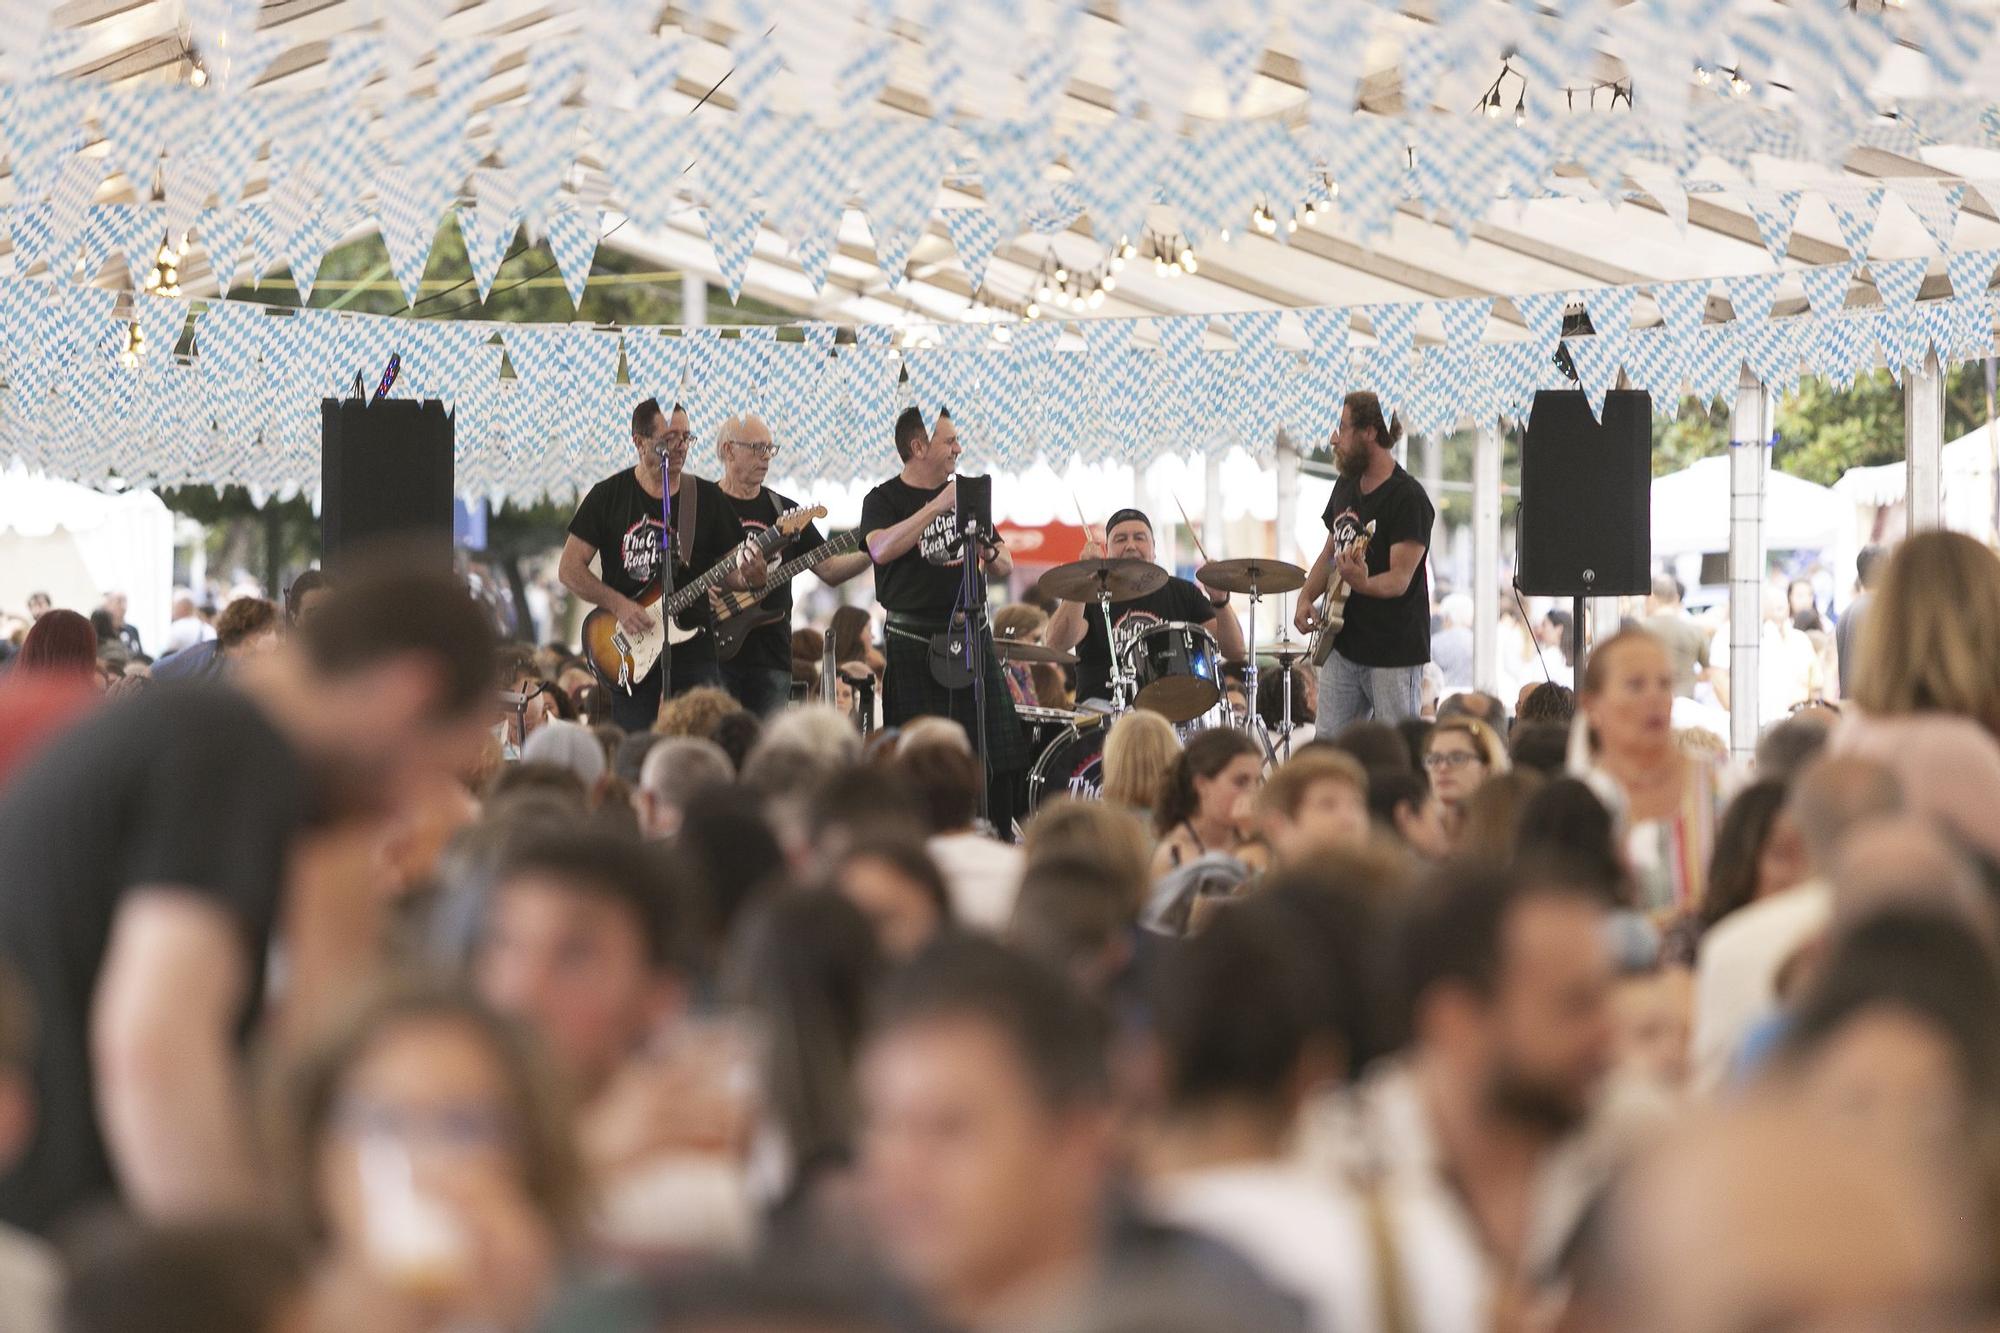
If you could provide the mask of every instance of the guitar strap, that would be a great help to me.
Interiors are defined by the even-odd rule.
[[[682,495],[676,497],[680,502],[675,509],[675,524],[673,539],[678,550],[680,563],[686,565],[692,562],[692,548],[697,520],[697,506],[699,491],[699,480],[683,473]]]

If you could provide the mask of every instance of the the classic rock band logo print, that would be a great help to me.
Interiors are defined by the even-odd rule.
[[[919,537],[918,549],[925,560],[933,566],[956,567],[963,564],[963,553],[956,530],[956,513],[948,511],[935,516]]]
[[[1331,530],[1336,550],[1343,549],[1353,544],[1362,534],[1364,526],[1356,510],[1350,507],[1339,512],[1335,517]]]
[[[1142,609],[1133,609],[1126,612],[1116,618],[1114,633],[1121,638],[1128,639],[1139,636],[1155,624],[1164,623],[1161,616],[1151,611]]]
[[[620,542],[620,557],[622,566],[629,578],[647,582],[657,575],[660,560],[662,523],[658,518],[643,518],[626,531]]]

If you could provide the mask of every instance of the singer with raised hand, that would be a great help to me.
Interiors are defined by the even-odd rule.
[[[665,510],[671,509],[675,532],[675,586],[737,554],[740,568],[731,571],[726,586],[741,589],[762,578],[763,560],[745,560],[741,529],[729,502],[713,481],[682,473],[692,436],[688,414],[678,402],[665,414],[653,398],[634,408],[631,429],[636,464],[596,483],[582,500],[569,526],[559,565],[559,580],[573,594],[614,614],[625,631],[643,635],[653,629],[662,608],[642,606],[637,599],[659,578]],[[671,649],[671,681],[665,681],[658,662],[629,689],[608,687],[614,721],[629,733],[651,728],[665,698],[699,685],[722,684],[713,638],[703,633]],[[710,614],[705,601],[681,617],[688,624]]]
[[[946,716],[959,722],[976,738],[978,721],[972,688],[948,688],[932,674],[932,637],[949,632],[962,581],[965,544],[957,535],[955,473],[960,453],[958,433],[948,411],[940,410],[935,428],[927,431],[919,410],[910,407],[896,419],[895,444],[903,465],[901,472],[870,491],[863,501],[859,531],[876,572],[877,596],[887,613],[883,715],[886,726],[900,726],[921,715]],[[988,637],[983,666],[989,811],[997,832],[1010,837],[1017,791],[1029,762],[1028,746]],[[990,537],[976,543],[974,554],[987,578],[1006,578],[1014,566],[1003,541]]]

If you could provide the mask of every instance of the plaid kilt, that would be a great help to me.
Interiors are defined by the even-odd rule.
[[[887,664],[882,694],[884,725],[899,726],[919,716],[946,716],[962,724],[976,747],[978,740],[973,688],[948,690],[931,675],[928,637],[912,637],[912,632],[892,625],[885,634],[884,650]],[[1002,670],[989,641],[985,653],[984,685],[988,754],[987,765],[994,774],[1024,773],[1031,761],[1028,739],[1016,713]]]

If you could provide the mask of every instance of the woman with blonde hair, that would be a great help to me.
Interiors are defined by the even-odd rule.
[[[1105,743],[1102,768],[1104,779],[1102,795],[1105,802],[1141,813],[1150,821],[1159,804],[1182,748],[1181,739],[1163,716],[1143,709],[1126,713],[1112,725]]]
[[[1910,536],[1892,554],[1871,593],[1861,626],[1848,708],[1833,733],[1830,749],[1879,761],[1897,776],[1910,809],[1941,819],[1959,837],[1993,860],[2000,859],[2000,678],[2000,557],[1971,537],[1939,529]]]
[[[1637,629],[1622,631],[1589,652],[1577,700],[1578,747],[1573,748],[1573,766],[1620,819],[1641,909],[1660,917],[1677,916],[1700,908],[1725,793],[1722,766],[1678,743],[1672,724],[1674,667],[1660,638]]]
[[[1149,829],[1125,811],[1103,801],[1092,801],[1060,796],[1042,805],[1022,830],[1027,873],[1046,863],[1087,861],[1096,867],[1101,880],[1121,886],[1134,914],[1141,905],[1150,882],[1150,864],[1153,848]]]
[[[1423,767],[1444,813],[1447,831],[1454,841],[1459,840],[1467,806],[1482,785],[1510,768],[1506,747],[1490,726],[1480,719],[1458,714],[1438,722],[1425,737]]]

